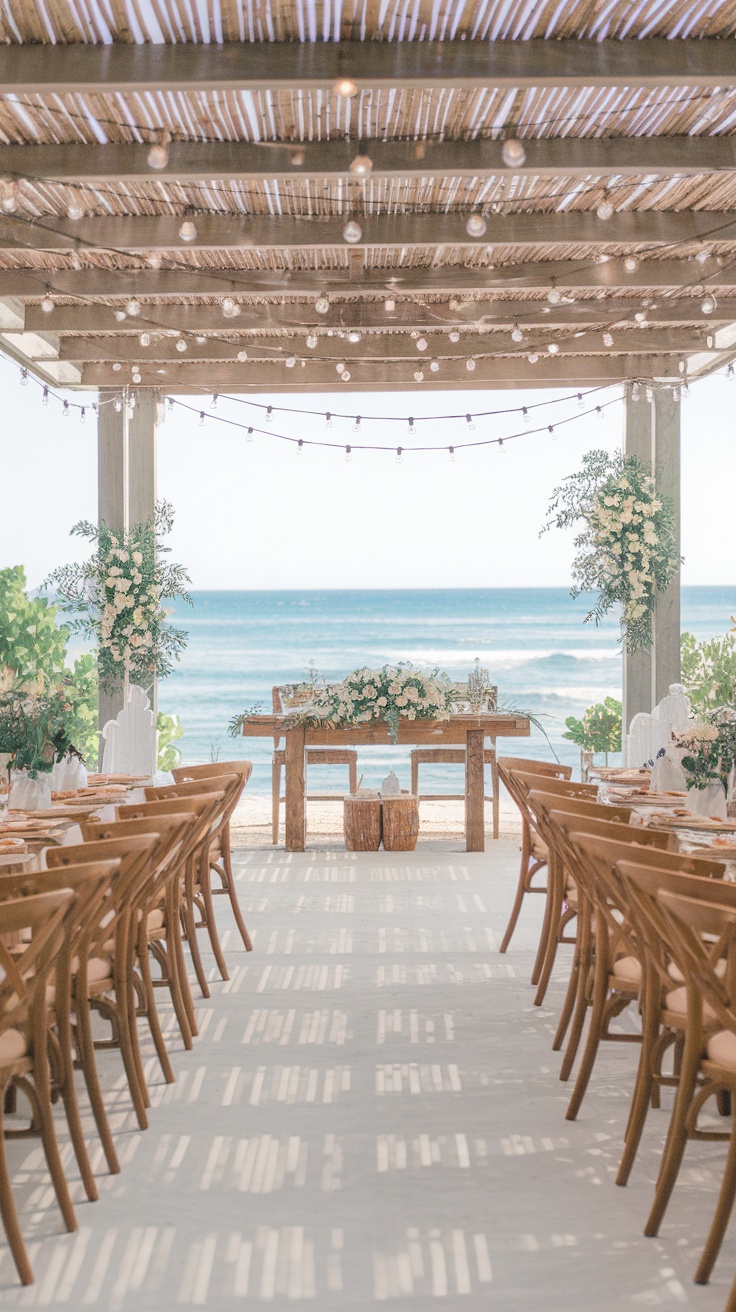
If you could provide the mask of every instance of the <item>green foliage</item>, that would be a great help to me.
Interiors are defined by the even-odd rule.
[[[606,697],[603,702],[587,708],[582,722],[570,716],[565,721],[568,732],[562,735],[566,740],[570,740],[584,750],[607,753],[621,751],[622,715],[622,704],[614,698]]]
[[[0,668],[5,667],[12,671],[14,680],[22,682],[35,678],[40,672],[46,678],[52,679],[67,673],[66,652],[69,629],[57,623],[58,607],[49,604],[46,598],[29,598],[26,593],[26,577],[22,565],[0,570]]]
[[[657,496],[653,480],[644,463],[636,457],[596,450],[584,455],[581,470],[565,479],[553,492],[547,521],[542,532],[554,527],[566,529],[582,521],[584,526],[575,539],[576,554],[572,564],[573,597],[585,591],[598,592],[597,601],[585,619],[598,623],[616,604],[622,607],[621,635],[629,653],[651,648],[653,613],[657,594],[663,592],[675,574],[679,563],[674,536],[674,511],[671,499]]]
[[[173,744],[183,737],[184,729],[177,714],[166,714],[159,712],[157,718],[158,744],[158,752],[157,767],[159,771],[171,771],[182,763],[182,752]]]
[[[67,675],[55,685],[46,685],[40,676],[32,687],[30,682],[4,690],[0,695],[0,741],[1,749],[12,753],[12,768],[26,769],[34,779],[40,772],[47,773],[51,771],[55,762],[75,748],[70,737],[71,711],[71,676]]]
[[[686,689],[695,713],[707,712],[723,706],[736,704],[736,635],[731,632],[722,637],[700,642],[689,632],[681,634],[681,681]]]

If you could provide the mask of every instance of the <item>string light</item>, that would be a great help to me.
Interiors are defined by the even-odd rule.
[[[548,353],[554,355],[558,353],[560,349],[558,343],[552,342],[547,345],[547,349]]]
[[[730,381],[734,379],[734,367],[733,363],[729,363],[726,370],[726,379]]]
[[[146,330],[140,334],[139,339],[139,344],[143,347],[147,347],[150,345],[151,339],[150,335]]]
[[[114,312],[114,318],[119,322],[123,322],[127,316],[125,311],[121,309],[116,309]]]
[[[597,217],[602,221],[608,221],[613,216],[614,210],[612,203],[608,200],[605,200],[599,204],[596,211]]]
[[[515,323],[512,329],[511,333],[511,337],[513,341],[519,343],[523,341],[523,333],[518,324],[519,323]]]
[[[701,302],[701,310],[703,314],[713,314],[717,307],[717,302],[715,296],[711,294],[707,294]]]
[[[639,258],[633,254],[625,256],[624,263],[624,267],[627,272],[633,273],[639,268],[640,262]]]
[[[310,349],[315,349],[317,345],[318,341],[317,337],[313,334],[309,334],[306,339],[306,346]]]
[[[601,407],[600,406],[596,406],[596,413],[599,419],[603,420],[603,411]]]
[[[197,229],[195,223],[191,218],[187,218],[182,221],[177,234],[182,241],[191,242],[197,239]]]
[[[522,412],[523,422],[528,425],[531,421],[529,413],[527,407],[522,407]]]
[[[213,394],[210,404],[210,411],[217,411],[218,394]]]
[[[304,443],[302,439],[299,439],[297,443],[297,454],[302,456]]]
[[[360,242],[363,234],[361,226],[356,220],[349,220],[343,229],[342,235],[344,240],[350,244],[356,244]]]
[[[351,380],[351,375],[349,370],[345,369],[341,376],[342,381],[346,383]]]
[[[475,431],[476,427],[472,416],[469,412],[465,417],[467,426],[469,431]]]
[[[331,413],[328,411],[325,416],[325,424],[326,428],[331,429],[333,426]]]
[[[361,143],[359,152],[350,163],[349,168],[352,173],[360,176],[369,174],[372,170],[373,166],[373,162],[366,149],[364,149],[364,143]]]
[[[483,237],[487,230],[487,225],[483,215],[476,213],[469,215],[466,221],[466,232],[468,236],[474,239],[479,239]]]
[[[4,213],[9,214],[16,212],[18,206],[19,188],[17,181],[13,179],[7,179],[2,184],[2,192],[0,200],[0,208]]]
[[[539,356],[537,352],[533,351],[528,354],[527,359],[529,363],[533,365],[538,362]]]
[[[355,416],[355,421],[351,430],[355,433],[360,433],[361,429],[361,416]]]
[[[453,446],[450,446],[448,449],[451,462],[455,462],[455,450]]]
[[[476,363],[475,359],[471,357],[472,358],[467,359],[465,367],[468,372],[473,372],[476,368]]]
[[[156,170],[162,170],[167,167],[169,160],[169,154],[168,145],[171,139],[169,132],[164,132],[156,143],[152,144],[147,154],[147,163],[150,168]]]
[[[116,372],[120,372],[122,369],[122,363],[117,361],[112,363],[112,371]]]
[[[421,383],[424,379],[424,372],[421,370],[416,370],[413,375],[416,382]]]
[[[248,352],[242,348],[237,354],[237,360],[242,363],[246,362],[248,358]]]
[[[522,167],[526,161],[526,151],[521,141],[514,137],[509,137],[504,142],[502,148],[502,156],[503,162],[508,168]]]
[[[698,263],[703,264],[707,262],[710,257],[710,252],[704,247],[699,249],[694,258]]]
[[[396,308],[396,301],[392,298],[386,298],[384,302],[384,309],[386,313],[394,313]]]
[[[342,375],[345,370],[346,366],[344,361],[340,361],[336,363],[335,368],[338,375]]]
[[[41,302],[41,309],[44,313],[49,314],[54,310],[55,304],[54,300],[49,291],[47,290]]]
[[[272,422],[273,414],[273,408],[270,404],[267,408],[265,417],[267,422]]]
[[[21,368],[20,385],[23,386],[27,386],[29,381],[28,370],[26,367]]]
[[[345,450],[345,459],[348,463],[352,461],[352,450],[350,445],[346,445]]]
[[[504,439],[498,439],[498,443],[499,449],[502,453],[505,453]]]
[[[316,299],[314,308],[317,313],[321,315],[324,315],[328,313],[330,308],[330,303],[328,297],[323,294]]]
[[[223,298],[221,305],[223,316],[227,318],[237,317],[240,313],[240,308],[232,296],[227,296]]]
[[[428,345],[426,338],[420,337],[415,344],[418,351],[422,352],[426,350]]]
[[[131,317],[138,317],[141,312],[141,303],[135,298],[131,298],[126,304],[125,310],[127,315]]]
[[[253,434],[254,430],[252,426],[249,426],[246,433],[246,440],[251,443],[253,439]]]
[[[80,423],[86,423],[86,408],[82,406],[80,414]]]
[[[303,148],[299,147],[291,153],[289,162],[294,167],[300,167],[304,165],[305,161],[305,152]]]
[[[434,373],[439,372],[440,368],[440,362],[436,359],[432,359],[430,363],[430,370]]]
[[[181,353],[185,352],[187,349],[187,344],[186,340],[182,336],[176,341],[175,346],[176,350]]]
[[[409,436],[413,436],[416,432],[414,416],[410,416],[408,420],[408,432]]]
[[[42,404],[47,406],[49,402],[49,389],[47,385],[43,386]]]
[[[457,330],[453,330],[448,334],[449,338],[449,341],[456,345],[460,340],[460,334]]]
[[[62,418],[68,418],[70,414],[70,410],[69,403],[66,399],[63,403],[62,414]]]
[[[403,464],[403,448],[400,446],[396,448],[396,464]]]
[[[553,278],[551,287],[547,294],[547,300],[549,304],[558,305],[562,299],[562,295],[556,285],[556,282]]]
[[[199,426],[204,428],[205,418],[204,411],[200,411],[199,418]]]
[[[348,341],[354,344],[359,343],[362,339],[362,334],[357,330],[351,330],[347,336]]]
[[[340,77],[333,84],[333,91],[335,95],[344,98],[352,98],[357,94],[358,88],[355,82],[351,79],[347,77]]]
[[[610,332],[605,331],[602,336],[603,345],[607,348],[613,347],[614,343],[614,338]]]
[[[286,358],[285,363],[285,367],[291,369],[295,367],[296,363],[296,359],[292,354]]]
[[[76,198],[72,196],[69,201],[67,207],[67,217],[72,221],[78,221],[82,219],[84,215],[84,211]]]

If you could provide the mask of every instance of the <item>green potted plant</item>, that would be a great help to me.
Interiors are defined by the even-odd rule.
[[[578,745],[581,750],[581,774],[584,778],[593,762],[596,754],[603,753],[607,765],[609,752],[621,752],[622,718],[622,703],[609,695],[602,703],[595,704],[586,710],[582,722],[574,717],[568,717],[565,722],[567,730],[562,736]]]

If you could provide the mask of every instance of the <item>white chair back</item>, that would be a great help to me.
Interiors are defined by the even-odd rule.
[[[672,740],[672,733],[686,727],[691,714],[691,705],[684,687],[680,684],[672,684],[666,697],[650,713],[638,713],[633,717],[624,742],[624,765],[637,769],[650,760],[654,760],[661,748],[668,746]]]

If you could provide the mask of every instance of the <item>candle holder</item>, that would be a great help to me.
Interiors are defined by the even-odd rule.
[[[468,675],[468,700],[472,714],[479,714],[484,711],[492,711],[496,709],[497,703],[497,687],[491,684],[488,670],[480,667],[480,659],[476,657],[474,669]]]

